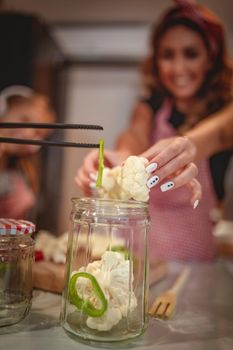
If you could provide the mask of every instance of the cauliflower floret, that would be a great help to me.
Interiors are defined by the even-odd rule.
[[[111,169],[107,168],[103,168],[102,187],[99,189],[97,189],[98,194],[103,198],[116,199],[128,199],[127,195],[123,190],[118,183],[118,179],[121,178],[121,168],[122,167],[118,166]]]
[[[93,329],[96,329],[100,331],[107,331],[109,330],[121,320],[122,316],[120,310],[116,307],[114,307],[110,305],[108,308],[107,312],[104,313],[104,315],[98,318],[88,317],[87,320],[87,326]]]
[[[66,233],[60,237],[56,237],[51,234],[49,231],[40,230],[36,238],[36,240],[35,249],[43,252],[44,258],[47,261],[53,260],[56,263],[63,263],[63,265],[66,261],[66,250],[68,238],[68,234]]]
[[[126,262],[123,255],[119,252],[110,251],[106,251],[103,255],[101,260],[102,260],[103,271],[104,270],[112,270],[118,266],[120,262]]]
[[[102,181],[103,181],[105,185],[104,190],[108,192],[113,192],[116,185],[116,181],[114,176],[112,176],[112,172],[111,169],[107,168],[104,168],[103,172]]]
[[[149,198],[149,188],[147,187],[148,173],[146,172],[145,165],[149,162],[146,158],[134,156],[129,156],[122,167],[121,181],[120,185],[124,191],[128,193],[130,199],[131,198],[140,201],[147,201]]]
[[[58,264],[64,264],[66,261],[66,255],[68,240],[68,232],[66,232],[62,235],[60,237],[56,237],[47,231],[42,230],[38,232],[35,245],[36,250],[42,251],[45,261],[52,261]],[[101,232],[93,233],[91,237],[91,253],[92,257],[100,257],[108,248],[109,242],[103,234],[103,229],[101,226]],[[78,235],[78,245],[80,249],[82,248],[86,249],[88,236],[87,232],[83,232]],[[124,239],[113,235],[111,242],[112,245],[124,245]]]
[[[120,310],[122,314],[122,316],[125,316],[126,317],[128,313],[128,310],[133,311],[137,306],[137,300],[134,293],[132,291],[129,295],[129,292],[124,291],[120,288],[111,288],[110,290],[112,298],[112,305],[116,305]],[[128,298],[126,301],[126,297]]]
[[[102,184],[102,188],[98,190],[99,195],[104,198],[117,199],[127,200],[132,199],[139,201],[148,201],[149,197],[149,192],[150,190],[147,186],[147,181],[150,175],[146,172],[145,168],[149,161],[145,158],[136,156],[129,156],[126,160],[122,166],[118,166],[112,169],[104,168],[103,175]]]
[[[100,317],[87,317],[87,323],[88,327],[101,331],[105,331],[109,330],[121,320],[121,318],[127,316],[128,310],[133,311],[137,306],[137,298],[129,285],[130,275],[131,274],[129,260],[126,260],[121,253],[110,251],[106,251],[100,260],[88,264],[86,268],[82,267],[78,271],[85,271],[92,274],[98,282],[108,302],[108,307],[104,314]],[[86,299],[90,298],[92,292],[90,290],[90,280],[80,277],[76,283],[77,292],[84,298]],[[92,298],[94,306],[98,307],[98,301]],[[133,283],[133,273],[131,279],[131,283]]]

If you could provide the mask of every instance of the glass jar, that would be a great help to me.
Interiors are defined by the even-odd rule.
[[[16,323],[25,317],[30,309],[33,285],[32,284],[32,263],[34,259],[34,242],[30,235],[35,231],[35,225],[32,223],[24,220],[4,219],[0,219],[0,326],[10,325]]]
[[[63,302],[61,316],[61,322],[63,327],[67,332],[87,340],[108,342],[125,340],[140,335],[145,329],[147,324],[148,290],[148,240],[149,218],[147,204],[142,202],[84,198],[74,198],[71,216],[72,223],[69,237],[67,253],[66,285],[63,295]]]

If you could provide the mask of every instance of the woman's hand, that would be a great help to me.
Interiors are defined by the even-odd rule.
[[[172,138],[164,139],[158,142],[141,155],[149,160],[149,164],[146,169],[151,175],[148,181],[148,187],[151,188],[160,183],[160,187],[163,192],[186,185],[191,190],[192,194],[191,203],[194,208],[197,206],[202,194],[200,183],[195,179],[198,173],[198,167],[193,163],[196,153],[196,148],[193,142],[186,137],[174,137]]]
[[[98,150],[93,150],[85,157],[83,163],[80,168],[79,168],[75,177],[75,182],[84,193],[85,195],[90,196],[92,192],[90,185],[90,184],[96,177],[96,176],[98,169]],[[104,162],[105,166],[111,168],[121,164],[127,157],[129,155],[122,152],[106,150],[104,152]]]

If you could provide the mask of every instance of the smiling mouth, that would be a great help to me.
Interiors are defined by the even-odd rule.
[[[183,78],[177,78],[173,79],[173,83],[178,87],[187,87],[192,81],[191,79],[186,77],[181,77]]]

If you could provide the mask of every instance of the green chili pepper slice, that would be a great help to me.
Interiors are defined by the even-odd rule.
[[[71,278],[69,284],[69,294],[71,302],[80,310],[81,310],[86,314],[89,316],[94,317],[99,317],[103,315],[107,309],[108,305],[108,302],[98,282],[95,277],[91,274],[86,272],[76,272]],[[100,300],[101,304],[101,308],[96,308],[90,301],[86,300],[85,300],[78,295],[76,288],[76,282],[79,277],[82,277],[90,280],[93,290],[95,296]]]
[[[104,141],[105,140],[101,139],[99,141],[99,150],[98,167],[98,175],[96,183],[96,187],[98,188],[102,186],[102,178],[104,166]]]

